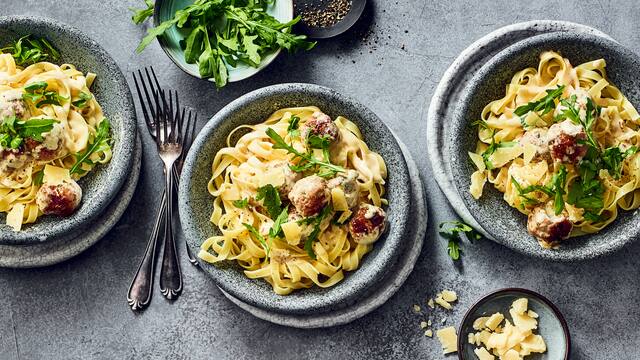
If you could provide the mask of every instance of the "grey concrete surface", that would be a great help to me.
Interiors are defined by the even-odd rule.
[[[574,21],[594,26],[640,53],[640,8],[636,1],[570,1],[556,2],[470,1],[370,0],[365,19],[356,30],[319,44],[315,50],[294,56],[281,56],[265,72],[217,92],[209,83],[189,77],[174,66],[155,43],[141,56],[132,52],[145,31],[130,22],[127,8],[143,1],[43,0],[2,0],[0,14],[32,14],[52,17],[82,29],[106,48],[125,72],[152,64],[159,70],[162,83],[180,90],[187,105],[197,108],[201,120],[211,115],[233,99],[255,88],[282,82],[310,82],[332,87],[367,104],[408,144],[420,168],[429,195],[431,220],[425,245],[415,270],[401,290],[380,309],[351,324],[330,329],[306,331],[277,326],[255,319],[226,300],[207,277],[182,259],[185,281],[184,294],[173,304],[163,299],[157,289],[150,308],[142,314],[133,314],[126,305],[125,295],[149,233],[161,183],[161,168],[147,138],[141,182],[132,204],[113,232],[84,254],[57,266],[30,270],[0,270],[0,359],[187,359],[442,359],[437,340],[425,337],[418,326],[421,318],[412,311],[412,304],[421,302],[443,288],[457,290],[461,301],[448,316],[447,324],[457,324],[470,304],[487,291],[509,286],[524,287],[539,291],[556,303],[565,315],[572,330],[574,359],[636,359],[640,357],[640,307],[637,257],[640,243],[636,243],[609,257],[584,263],[564,264],[529,259],[489,241],[465,246],[463,260],[454,265],[446,255],[446,243],[437,236],[436,224],[455,217],[431,176],[424,143],[426,125],[422,120],[435,85],[454,57],[475,39],[503,25],[526,20],[548,18]]]

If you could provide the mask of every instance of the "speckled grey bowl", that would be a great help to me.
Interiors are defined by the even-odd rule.
[[[217,151],[225,145],[227,135],[236,127],[242,124],[254,124],[262,122],[277,109],[287,107],[313,105],[317,106],[332,117],[343,115],[358,125],[371,149],[380,153],[386,162],[388,169],[387,189],[389,230],[376,242],[373,250],[363,258],[360,268],[353,272],[345,272],[345,279],[335,286],[325,289],[316,287],[296,291],[286,296],[275,295],[269,284],[263,280],[252,280],[247,278],[235,262],[226,262],[215,266],[200,261],[202,267],[215,281],[219,287],[236,298],[250,305],[270,311],[293,314],[316,314],[348,306],[356,301],[394,265],[402,248],[406,225],[412,206],[411,191],[407,166],[401,150],[393,135],[380,119],[363,105],[328,88],[310,84],[283,84],[263,88],[242,96],[225,107],[208,122],[197,137],[186,159],[181,178],[179,197],[180,217],[184,233],[192,250],[197,253],[202,242],[219,231],[210,221],[214,198],[207,192],[207,185],[211,175],[211,165]]]
[[[476,332],[473,328],[473,322],[478,318],[500,312],[513,323],[509,312],[512,302],[520,298],[528,298],[528,308],[539,314],[538,323],[538,328],[533,332],[542,336],[547,346],[547,352],[540,354],[533,354],[525,358],[535,360],[566,360],[570,358],[571,344],[569,328],[566,321],[556,306],[545,297],[531,290],[516,288],[508,288],[495,291],[483,297],[468,310],[458,329],[458,356],[460,360],[477,360],[474,350],[478,347],[468,343],[468,334]]]
[[[0,17],[0,45],[4,45],[17,38],[29,34],[47,38],[60,52],[62,57],[59,63],[69,63],[75,65],[82,72],[93,72],[97,74],[92,90],[111,124],[113,158],[108,164],[99,166],[79,182],[83,190],[83,200],[77,211],[69,217],[41,216],[35,224],[24,225],[22,232],[15,232],[4,224],[5,214],[0,215],[0,243],[6,245],[31,244],[54,240],[79,230],[83,225],[99,216],[118,192],[128,175],[129,176],[136,136],[136,127],[135,114],[131,95],[126,80],[113,59],[100,45],[80,31],[56,20],[39,17],[25,16]]]
[[[635,54],[615,41],[592,34],[569,32],[559,32],[535,36],[518,42],[502,51],[486,63],[472,79],[460,98],[453,122],[451,134],[457,134],[445,140],[447,153],[451,154],[451,164],[457,190],[469,211],[480,225],[500,243],[522,253],[536,257],[564,261],[584,260],[608,254],[637,239],[640,234],[640,223],[635,211],[630,212],[620,211],[617,220],[599,233],[566,240],[559,249],[542,249],[534,238],[526,231],[526,217],[510,206],[504,201],[500,192],[489,184],[485,185],[482,198],[476,201],[469,193],[470,177],[475,169],[466,152],[475,150],[477,135],[477,130],[469,124],[479,118],[482,108],[491,101],[504,96],[505,86],[510,80],[514,73],[527,67],[537,67],[540,53],[546,50],[558,51],[575,65],[603,57],[607,63],[607,76],[628,98],[637,108],[640,104],[640,58]]]

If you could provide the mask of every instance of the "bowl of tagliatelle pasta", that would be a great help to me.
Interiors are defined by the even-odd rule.
[[[610,253],[637,238],[640,232],[637,210],[640,205],[640,116],[636,108],[640,103],[639,57],[614,40],[589,34],[565,32],[540,35],[524,40],[507,48],[488,61],[477,73],[461,97],[455,126],[457,138],[447,140],[458,191],[478,223],[497,241],[526,254],[558,260],[579,260]]]
[[[37,17],[0,17],[0,244],[29,244],[53,240],[72,233],[88,222],[98,218],[117,193],[127,176],[136,137],[135,114],[126,80],[113,60],[98,44],[76,29],[53,20]]]
[[[259,89],[236,100],[215,115],[198,136],[185,162],[179,193],[180,218],[187,240],[203,267],[223,290],[246,303],[273,311],[301,314],[320,313],[347,306],[362,299],[398,258],[412,204],[406,163],[394,136],[379,118],[364,106],[328,88],[309,84],[284,84]]]

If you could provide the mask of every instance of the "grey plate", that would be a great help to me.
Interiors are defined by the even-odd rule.
[[[491,185],[485,185],[484,194],[480,200],[475,200],[468,192],[471,173],[475,170],[466,153],[475,149],[477,130],[468,125],[475,119],[479,118],[482,108],[490,101],[504,96],[504,84],[508,83],[515,72],[526,67],[537,66],[540,52],[549,49],[559,51],[575,65],[588,61],[603,58],[607,61],[607,76],[628,98],[637,107],[640,103],[640,75],[637,71],[640,67],[640,57],[618,43],[606,38],[590,34],[567,32],[540,35],[523,40],[505,49],[486,63],[473,78],[460,99],[458,108],[451,124],[451,136],[445,140],[445,149],[451,156],[451,166],[455,185],[467,208],[474,218],[496,241],[525,254],[532,256],[557,260],[578,260],[592,258],[610,253],[626,245],[637,238],[640,233],[640,225],[634,212],[620,211],[617,220],[598,233],[570,239],[564,242],[559,249],[542,249],[534,238],[528,234],[526,227],[526,217],[508,205],[502,198],[502,194]]]
[[[0,245],[0,267],[15,268],[28,268],[48,266],[62,262],[79,254],[93,245],[108,233],[119,220],[128,206],[134,194],[139,177],[142,155],[142,144],[139,138],[135,140],[137,144],[133,150],[133,161],[130,174],[116,196],[99,218],[81,228],[73,234],[51,241],[30,245]]]
[[[25,225],[22,232],[15,232],[4,224],[5,214],[0,215],[0,244],[33,244],[56,239],[66,234],[73,233],[102,213],[117,193],[128,175],[132,162],[132,156],[136,135],[136,126],[134,109],[130,92],[125,79],[115,62],[103,48],[79,30],[51,19],[29,16],[9,16],[0,18],[0,46],[8,43],[18,37],[30,34],[41,37],[45,37],[60,50],[62,56],[61,63],[71,63],[83,72],[93,72],[98,75],[92,89],[112,127],[113,149],[113,158],[109,164],[98,166],[96,170],[79,182],[83,190],[83,199],[81,205],[75,213],[68,217],[43,216],[34,224]]]
[[[225,107],[208,122],[195,140],[193,146],[186,159],[180,185],[179,200],[180,217],[185,234],[192,249],[196,254],[203,240],[218,232],[215,226],[209,221],[214,198],[207,192],[207,185],[211,175],[211,165],[216,152],[225,145],[226,136],[237,126],[243,124],[253,124],[261,122],[277,109],[294,106],[316,105],[333,117],[340,115],[347,117],[360,127],[367,143],[373,150],[379,152],[385,160],[388,168],[387,188],[389,229],[375,245],[373,251],[365,256],[359,270],[345,274],[345,279],[335,286],[328,289],[313,288],[297,291],[287,296],[276,295],[269,284],[262,280],[249,280],[234,262],[226,262],[217,266],[201,262],[202,267],[224,291],[248,304],[270,311],[292,314],[313,314],[349,306],[378,281],[396,261],[401,248],[407,219],[411,211],[412,203],[408,170],[401,150],[392,134],[380,119],[363,105],[328,88],[310,84],[282,84],[259,89],[241,97]]]
[[[415,201],[415,208],[411,215],[408,229],[410,229],[403,245],[403,251],[396,265],[388,271],[384,279],[364,297],[349,307],[316,315],[290,315],[265,311],[242,302],[223,291],[224,295],[237,305],[258,318],[281,325],[307,329],[312,328],[323,328],[346,324],[359,318],[371,312],[386,302],[403,284],[413,269],[417,259],[421,252],[427,226],[427,203],[417,167],[405,145],[398,140],[406,160],[411,179],[412,197]]]
[[[485,236],[493,240],[491,236],[478,224],[468,211],[453,184],[453,176],[451,172],[449,156],[443,151],[445,139],[450,135],[451,130],[448,124],[452,121],[453,113],[456,107],[449,104],[458,104],[460,92],[464,90],[469,80],[484,63],[502,49],[518,41],[538,34],[568,31],[581,32],[606,36],[605,34],[588,26],[564,21],[542,20],[534,20],[506,26],[498,29],[486,35],[473,43],[458,56],[445,72],[432,97],[427,115],[427,142],[428,154],[433,171],[434,178],[456,212],[463,220],[478,230]]]
[[[533,354],[525,359],[538,360],[556,360],[569,359],[571,347],[570,332],[565,320],[556,306],[543,296],[531,290],[515,288],[507,288],[490,293],[482,298],[468,310],[458,330],[458,355],[460,360],[477,360],[476,356],[473,351],[477,347],[468,343],[468,334],[477,331],[473,329],[473,323],[478,317],[489,316],[494,313],[500,312],[513,323],[509,313],[512,302],[523,297],[528,299],[528,308],[539,314],[538,323],[538,329],[533,332],[540,335],[544,338],[548,350],[541,354]]]

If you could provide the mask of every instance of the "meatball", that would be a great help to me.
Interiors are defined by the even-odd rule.
[[[330,192],[324,179],[316,175],[311,175],[300,180],[295,183],[288,196],[289,199],[296,209],[297,213],[306,217],[312,216],[320,212],[321,209],[328,204],[330,196]]]
[[[359,189],[357,181],[359,174],[356,170],[349,170],[345,173],[341,173],[334,178],[329,180],[327,183],[328,188],[331,189],[339,187],[343,190],[349,208],[354,208],[358,204],[359,196]]]
[[[280,197],[286,199],[291,190],[296,182],[301,178],[301,174],[293,171],[289,166],[289,162],[282,160],[275,160],[270,162],[267,166],[267,172],[278,171],[283,172],[284,176],[284,181],[278,188],[280,195]]]
[[[356,243],[363,244],[370,244],[376,241],[385,230],[386,222],[386,212],[381,208],[370,204],[363,203],[359,207],[348,224],[349,232]]]
[[[534,236],[540,241],[547,244],[552,244],[564,239],[568,238],[573,226],[572,222],[569,219],[566,211],[556,216],[555,213],[546,206],[542,205],[533,209],[528,218],[527,228],[530,234]]]
[[[22,90],[10,90],[3,92],[0,96],[0,118],[9,117],[14,115],[18,118],[25,118],[29,116],[29,111],[27,107],[22,99]]]
[[[523,146],[530,144],[534,146],[536,151],[534,158],[541,158],[545,159],[549,158],[549,149],[547,137],[547,129],[543,128],[535,128],[525,132],[523,136],[518,140],[519,144]]]
[[[588,148],[586,144],[582,143],[587,138],[583,128],[579,125],[575,124],[570,120],[564,120],[562,122],[552,125],[547,133],[547,138],[549,142],[549,148],[551,156],[554,160],[564,163],[577,163],[586,155]]]
[[[336,125],[329,116],[321,112],[315,112],[312,116],[312,118],[306,121],[301,127],[301,134],[304,139],[307,139],[310,135],[314,135],[322,137],[326,137],[331,143],[338,139],[339,133],[338,127]]]
[[[36,197],[36,202],[39,208],[44,214],[53,215],[68,216],[72,214],[79,205],[82,197],[82,190],[78,184],[73,180],[69,180],[58,184],[52,184],[44,183],[38,191]]]

